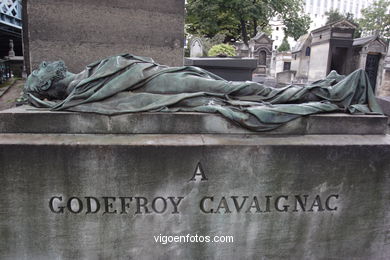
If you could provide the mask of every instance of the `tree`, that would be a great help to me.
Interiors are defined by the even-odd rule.
[[[326,12],[325,13],[326,17],[327,15],[327,19],[326,24],[328,24],[347,18],[342,14],[337,11],[339,10],[335,10],[331,9],[330,11]]]
[[[310,23],[310,18],[302,13],[303,4],[302,0],[280,0],[276,1],[262,0],[188,0],[186,6],[187,15],[186,16],[186,23],[189,34],[204,35],[207,37],[212,37],[219,32],[226,35],[225,42],[241,39],[244,43],[248,44],[249,38],[256,35],[258,27],[263,28],[267,28],[269,20],[273,17],[279,16],[284,23],[286,27],[285,31],[287,35],[297,39],[308,30]]]
[[[376,34],[390,41],[390,14],[388,10],[390,4],[390,0],[378,0],[366,8],[361,11],[363,17],[359,19],[359,23],[363,31],[372,34]]]
[[[287,51],[291,50],[290,49],[290,46],[287,40],[287,36],[286,38],[285,36],[282,42],[282,43],[277,50],[280,52]]]
[[[224,41],[226,37],[224,34],[217,33],[216,35],[215,35],[211,38],[209,38],[201,36],[199,37],[202,39],[203,45],[203,49],[204,53],[208,55],[209,50],[215,45],[222,44]]]
[[[328,24],[339,21],[340,20],[345,19],[357,25],[358,26],[355,31],[354,34],[353,38],[357,38],[361,37],[361,28],[360,28],[358,23],[354,18],[353,14],[351,13],[342,14],[340,13],[336,10],[331,9],[330,11],[325,13],[326,17],[327,15],[327,20],[326,24]]]

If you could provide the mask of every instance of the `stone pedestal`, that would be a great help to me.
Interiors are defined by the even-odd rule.
[[[277,134],[247,134],[217,115],[189,113],[170,114],[152,113],[110,117],[88,114],[64,113],[20,109],[0,112],[0,175],[1,191],[0,230],[1,236],[0,259],[158,259],[241,259],[245,258],[294,259],[318,259],[341,258],[384,259],[390,254],[390,212],[388,208],[390,201],[390,137],[383,134],[386,124],[386,117],[377,116],[319,115],[292,122]],[[306,134],[293,134],[294,126],[300,125]],[[328,134],[338,128],[344,134]],[[310,120],[317,120],[317,125],[310,125]],[[195,130],[204,134],[194,134]]]

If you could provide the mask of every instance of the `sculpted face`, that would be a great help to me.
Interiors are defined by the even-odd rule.
[[[65,78],[67,73],[67,69],[63,61],[56,61],[54,62],[42,62],[40,65],[38,70],[34,70],[29,76],[24,87],[24,92],[32,94],[38,97],[42,98],[52,99],[61,98],[64,90],[56,88],[55,83],[60,80]]]

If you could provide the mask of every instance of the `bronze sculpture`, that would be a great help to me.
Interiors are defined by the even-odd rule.
[[[153,112],[157,111],[170,112],[186,111],[199,112],[217,112],[246,128],[256,131],[272,130],[282,124],[301,116],[326,112],[342,112],[372,114],[381,114],[381,109],[377,104],[366,74],[363,70],[358,70],[345,77],[332,72],[324,79],[305,86],[296,86],[292,85],[282,88],[274,88],[253,82],[229,82],[211,73],[196,67],[168,67],[157,64],[152,59],[128,54],[123,54],[98,61],[87,66],[85,70],[78,74],[68,72],[63,62],[42,63],[39,68],[30,75],[26,83],[24,91],[30,103],[36,106],[50,108],[55,111],[64,110],[83,112],[90,112],[108,115],[137,112]]]

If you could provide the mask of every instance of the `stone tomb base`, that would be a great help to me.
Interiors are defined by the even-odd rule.
[[[115,134],[67,133],[43,133],[34,133],[21,127],[13,132],[4,123],[5,118],[14,118],[14,123],[21,119],[26,127],[39,123],[29,121],[27,115],[35,112],[10,110],[0,113],[1,131],[6,133],[0,134],[0,197],[0,259],[252,259],[386,259],[390,254],[390,136],[371,132],[360,116],[365,134],[354,134],[358,127],[352,116],[346,116],[345,127],[352,126],[350,134],[335,135],[315,134],[297,135],[289,134],[272,135],[236,133],[186,134],[174,132],[181,126],[177,120],[170,134]],[[78,114],[40,112],[56,121],[56,117],[71,117]],[[366,117],[385,127],[385,117]],[[191,114],[195,117],[212,116],[217,121],[223,119],[216,115]],[[49,129],[51,119],[42,122]]]

